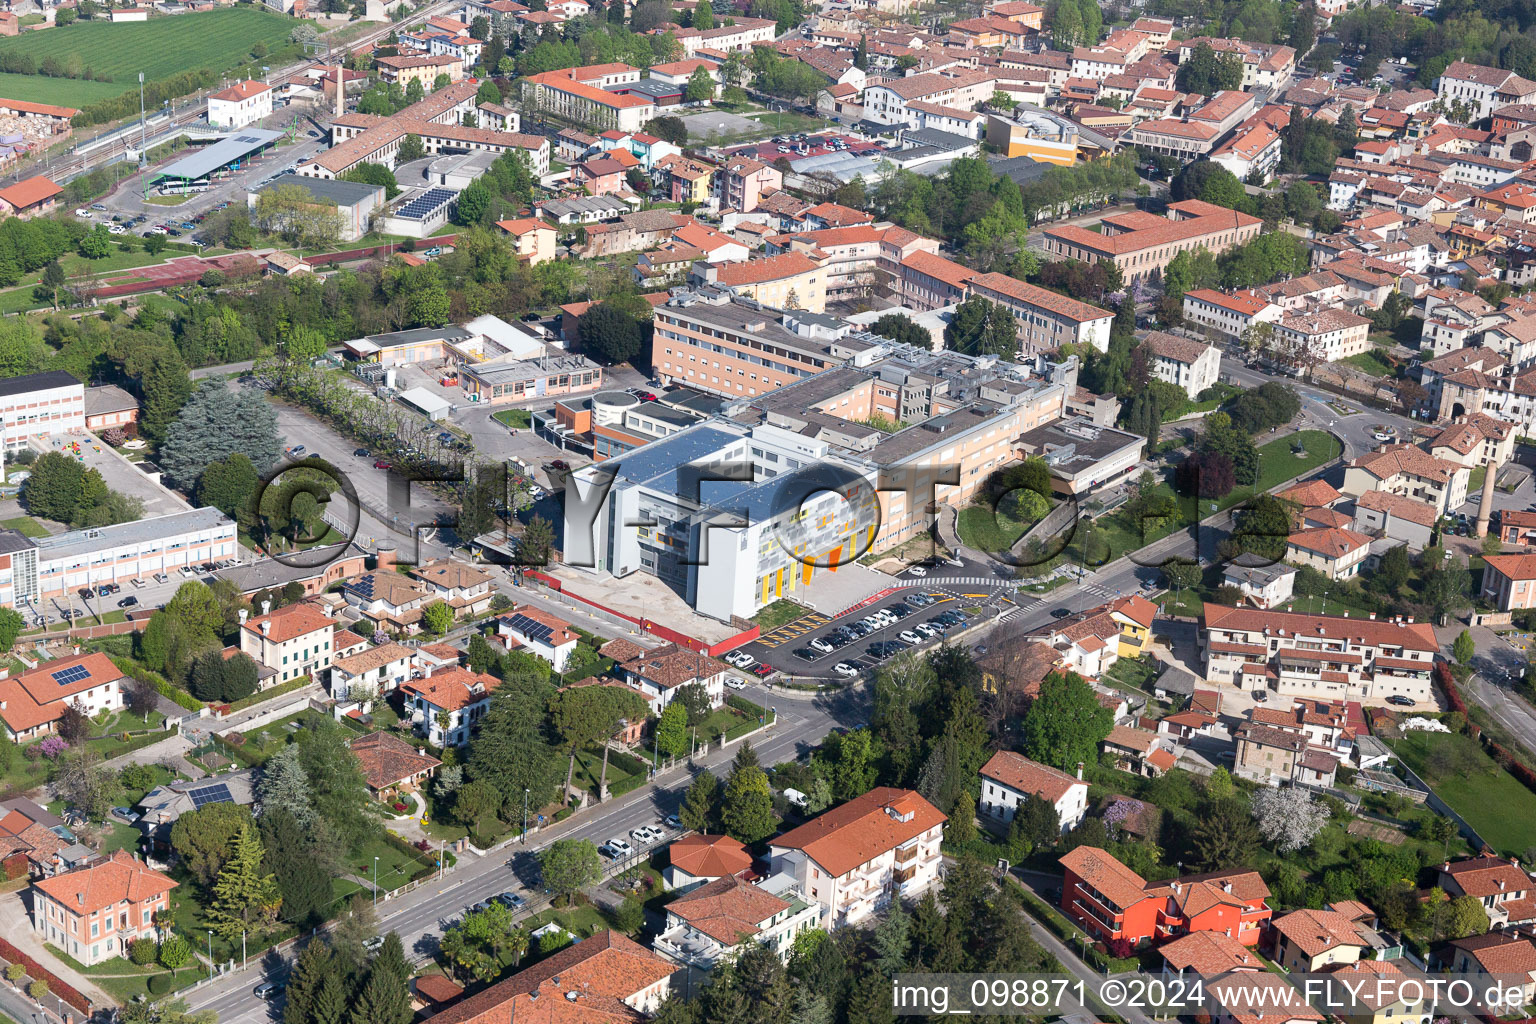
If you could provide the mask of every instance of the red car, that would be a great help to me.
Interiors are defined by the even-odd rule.
[[[374,468],[386,470],[392,469],[392,464],[388,461],[380,459],[375,461],[373,464]]]
[[[651,402],[657,401],[658,397],[653,393],[644,393],[639,396],[642,401]]]
[[[775,670],[767,664],[760,663],[752,667],[751,671],[760,676],[766,676]]]

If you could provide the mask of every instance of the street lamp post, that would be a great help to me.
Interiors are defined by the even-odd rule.
[[[214,963],[212,955],[211,936],[211,929],[207,929],[208,943],[209,973],[210,981],[214,975]]]
[[[147,164],[146,159],[147,137],[147,128],[145,120],[144,85],[145,75],[141,70],[138,74],[138,79],[141,102],[141,145],[139,163],[144,176],[141,182],[141,197],[147,201]]]
[[[373,859],[374,883],[374,899],[372,900],[376,909],[378,897],[378,863],[380,858],[376,855]]]
[[[530,791],[529,787],[525,787],[524,796],[524,803],[522,823],[522,830],[521,843],[526,846],[527,822],[528,804]]]

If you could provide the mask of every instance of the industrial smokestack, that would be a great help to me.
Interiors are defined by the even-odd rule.
[[[1485,538],[1489,531],[1494,488],[1499,465],[1491,462],[1486,468],[1476,525],[1476,534],[1478,538]]]
[[[344,81],[344,65],[339,59],[335,68],[336,78],[335,105],[334,112],[336,117],[341,117],[345,112]]]

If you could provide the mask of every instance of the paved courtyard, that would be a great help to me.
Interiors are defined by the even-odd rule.
[[[705,112],[690,115],[682,118],[690,137],[699,138],[712,138],[733,137],[756,131],[768,132],[770,128],[765,123],[749,118],[719,110],[710,110]]]

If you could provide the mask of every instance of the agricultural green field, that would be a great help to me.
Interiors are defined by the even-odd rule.
[[[78,22],[70,26],[0,38],[0,52],[27,53],[39,62],[51,56],[61,63],[77,55],[82,65],[114,80],[108,83],[56,78],[4,75],[4,86],[35,81],[34,89],[48,91],[27,96],[0,91],[1,95],[79,106],[136,88],[139,70],[151,81],[183,71],[204,68],[221,72],[250,62],[249,50],[260,41],[272,51],[287,45],[295,20],[251,8],[231,8],[202,13],[157,17],[141,23]]]
[[[25,101],[79,107],[89,103],[114,97],[125,91],[125,86],[117,82],[101,82],[53,78],[37,75],[24,75],[0,72],[0,97]]]

